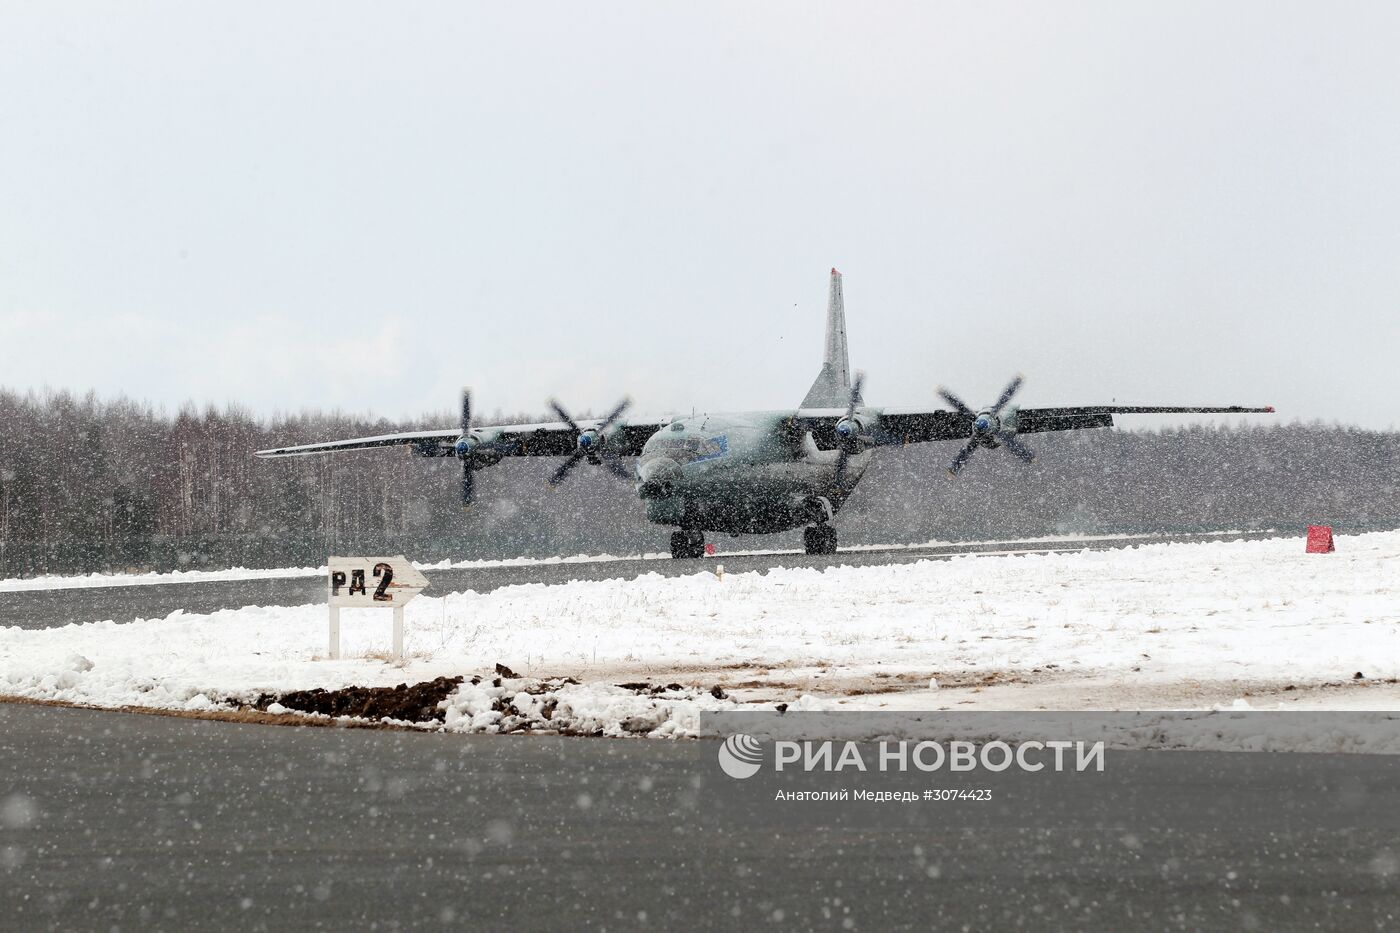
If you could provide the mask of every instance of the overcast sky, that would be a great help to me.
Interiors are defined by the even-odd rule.
[[[1383,428],[1400,422],[1400,4],[1255,3],[757,4],[16,3],[0,7],[0,385],[121,392],[171,407],[188,398],[270,412],[310,406],[401,415],[452,407],[459,386],[474,385],[481,408],[540,411],[549,394],[598,411],[627,391],[644,411],[786,407],[798,403],[819,367],[828,268],[844,272],[852,366],[866,371],[873,404],[934,405],[939,382],[982,404],[1017,370],[1027,375],[1023,403],[1277,404],[1281,415]]]

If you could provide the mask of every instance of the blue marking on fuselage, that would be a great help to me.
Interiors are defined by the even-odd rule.
[[[709,438],[706,442],[707,446],[706,451],[692,461],[696,463],[715,459],[724,456],[728,453],[728,447],[727,434]]]

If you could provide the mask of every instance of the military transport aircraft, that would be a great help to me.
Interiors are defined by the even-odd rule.
[[[1273,412],[1273,407],[1101,406],[1017,409],[1009,404],[1023,382],[1017,375],[992,405],[975,411],[946,389],[937,390],[951,410],[869,407],[862,397],[862,374],[852,382],[849,370],[841,274],[831,269],[823,367],[798,409],[628,420],[626,399],[602,419],[577,421],[554,399],[548,403],[560,420],[552,423],[473,427],[470,391],[463,392],[459,427],[334,441],[260,451],[260,457],[280,457],[402,445],[425,457],[457,457],[462,464],[461,495],[464,506],[474,499],[474,472],[514,456],[566,457],[549,482],[557,486],[584,460],[634,484],[650,522],[677,528],[670,538],[674,558],[698,558],[705,553],[704,532],[768,534],[803,527],[807,553],[835,553],[838,539],[832,520],[859,482],[877,447],[956,439],[967,441],[951,462],[949,473],[955,476],[979,448],[1003,448],[1026,463],[1035,457],[1020,435],[1112,426],[1114,414]],[[634,470],[620,463],[627,457],[637,457]]]

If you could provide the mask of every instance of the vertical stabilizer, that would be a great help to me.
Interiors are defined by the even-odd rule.
[[[806,408],[845,407],[849,401],[851,384],[849,366],[842,280],[841,274],[833,267],[831,274],[826,323],[824,358],[821,371],[800,406]]]

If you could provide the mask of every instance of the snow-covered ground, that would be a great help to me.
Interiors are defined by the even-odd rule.
[[[466,686],[447,703],[449,729],[490,729],[492,701],[518,693],[516,707],[564,698],[572,715],[612,724],[610,731],[693,732],[699,710],[784,702],[804,707],[877,710],[1315,708],[1400,710],[1400,631],[1400,531],[1339,538],[1337,554],[1307,555],[1299,538],[1230,542],[1155,544],[1117,550],[1018,556],[973,556],[888,566],[788,569],[716,577],[712,563],[690,576],[525,585],[420,598],[407,607],[407,662],[401,667],[385,662],[391,614],[378,610],[343,611],[344,660],[326,660],[326,607],[240,609],[119,624],[99,620],[55,629],[0,629],[0,694],[104,706],[205,710],[273,691],[422,681],[445,675],[488,674],[484,684]],[[678,683],[692,689],[648,694],[608,686],[620,682]],[[488,676],[502,662],[522,676],[495,687]],[[529,693],[528,677],[580,680]],[[706,692],[717,684],[729,695],[719,700]]]

